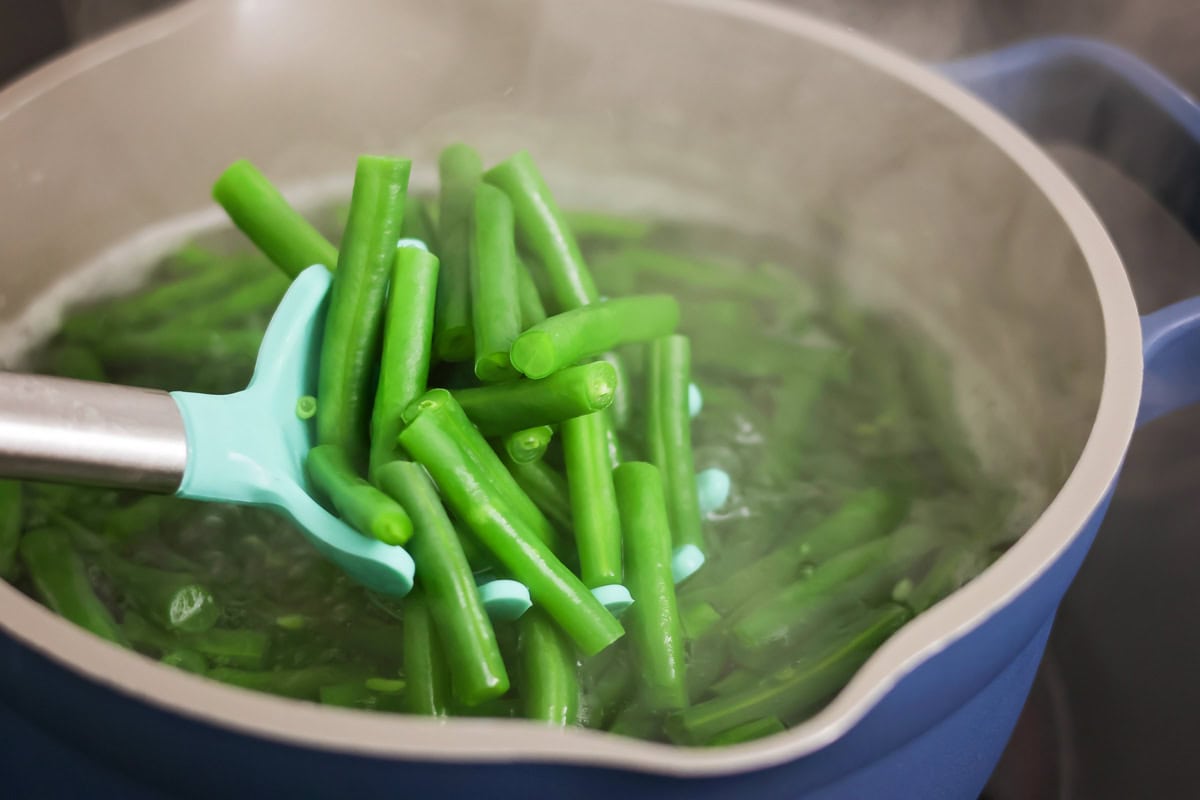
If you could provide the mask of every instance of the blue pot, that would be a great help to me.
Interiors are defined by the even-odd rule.
[[[1139,318],[1118,254],[1086,202],[1035,144],[955,80],[1039,135],[1070,138],[1107,156],[1150,188],[1197,233],[1196,195],[1184,193],[1179,176],[1196,175],[1200,113],[1158,74],[1119,51],[1081,40],[1047,40],[931,70],[844,31],[775,7],[721,1],[477,0],[284,4],[281,0],[193,0],[70,54],[0,93],[0,148],[11,171],[0,189],[0,236],[9,266],[0,318],[0,344],[16,353],[19,334],[48,321],[43,310],[102,281],[118,267],[219,221],[202,194],[214,174],[235,158],[249,156],[302,200],[345,192],[335,176],[362,150],[400,151],[426,165],[450,137],[478,143],[488,158],[527,146],[558,176],[569,202],[671,212],[789,234],[838,262],[848,282],[874,303],[905,307],[959,358],[964,392],[980,409],[971,422],[987,457],[1029,488],[1028,530],[995,565],[889,639],[827,708],[805,724],[763,741],[714,750],[690,750],[579,731],[556,732],[514,720],[427,720],[333,709],[247,693],[170,669],[92,638],[5,585],[0,586],[0,698],[31,725],[143,784],[173,795],[208,797],[292,796],[585,797],[975,798],[1004,748],[1033,679],[1058,604],[1094,538],[1135,424],[1200,399],[1200,299]],[[89,774],[38,773],[47,768],[15,770],[18,794],[68,797]],[[1155,132],[1177,167],[1165,174],[1113,131]],[[1071,127],[1087,103],[1103,108],[1103,126]],[[10,768],[21,743],[5,743]]]

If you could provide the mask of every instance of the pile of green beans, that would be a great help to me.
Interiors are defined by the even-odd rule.
[[[230,235],[170,253],[136,292],[69,310],[60,331],[30,358],[37,369],[52,374],[192,391],[229,392],[246,384],[265,324],[292,276],[317,263],[334,272],[315,397],[297,398],[297,415],[315,418],[318,441],[305,462],[314,496],[365,536],[408,549],[416,565],[416,588],[403,599],[374,596],[325,561],[285,521],[266,511],[98,489],[0,481],[0,576],[99,637],[209,679],[293,699],[365,710],[438,716],[517,716],[556,726],[581,726],[687,746],[719,746],[777,734],[819,711],[891,634],[986,567],[1020,529],[1010,486],[984,470],[960,421],[946,358],[904,319],[855,307],[829,273],[807,262],[789,268],[790,246],[705,225],[562,210],[531,155],[521,152],[489,168],[471,146],[453,143],[437,159],[437,196],[408,191],[409,161],[377,155],[359,158],[351,200],[344,212],[305,217],[250,162],[238,161],[217,179],[212,195],[259,252]],[[516,619],[488,616],[479,587],[499,577],[526,585],[534,606]],[[610,612],[598,597],[622,585],[633,605]]]

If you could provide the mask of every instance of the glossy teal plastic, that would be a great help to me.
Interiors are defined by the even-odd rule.
[[[295,279],[272,318],[261,345],[253,377],[244,391],[222,396],[182,392],[172,393],[185,422],[189,462],[177,496],[201,500],[271,506],[290,517],[318,550],[358,582],[372,590],[395,597],[405,596],[412,588],[415,566],[406,550],[365,537],[326,510],[311,498],[303,461],[315,438],[314,419],[301,419],[296,412],[298,398],[316,393],[319,346],[331,275],[323,265],[309,267]]]

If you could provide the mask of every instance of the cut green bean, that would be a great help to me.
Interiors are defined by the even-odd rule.
[[[563,421],[560,429],[568,484],[576,546],[578,550],[582,580],[590,588],[622,583],[622,528],[602,412],[597,412]]]
[[[592,239],[607,242],[633,242],[646,238],[652,227],[650,221],[600,212],[586,211],[566,211],[562,214],[564,220],[577,239]]]
[[[193,510],[191,505],[176,498],[153,495],[148,495],[139,498],[133,502],[109,513],[106,517],[102,533],[115,541],[124,542],[142,534],[159,532],[164,526],[177,522]]]
[[[409,194],[405,201],[405,209],[401,229],[402,238],[414,239],[423,242],[431,252],[439,252],[435,226],[431,217],[428,203],[423,199]]]
[[[285,276],[277,271],[250,280],[221,297],[214,298],[183,311],[167,324],[172,327],[177,326],[187,329],[213,329],[241,322],[251,315],[272,311],[283,296],[289,285]]]
[[[390,545],[403,545],[411,538],[413,531],[412,521],[403,507],[357,474],[345,450],[335,445],[320,445],[309,450],[305,464],[307,472],[314,485],[328,497],[340,516],[362,533]]]
[[[600,360],[610,365],[614,369],[615,385],[611,405],[609,406],[612,423],[615,430],[623,430],[628,427],[632,414],[631,380],[625,358],[612,351],[608,351],[600,355]]]
[[[416,589],[405,598],[404,627],[404,668],[407,681],[406,702],[409,713],[438,717],[446,716],[449,706],[450,681],[443,650],[422,590]]]
[[[553,430],[548,424],[536,427],[518,431],[505,435],[502,439],[503,447],[508,457],[514,462],[520,464],[527,464],[540,460],[545,453],[553,434]]]
[[[385,491],[404,505],[413,518],[416,534],[410,547],[424,594],[449,663],[454,695],[461,704],[474,706],[504,694],[510,685],[492,625],[479,598],[474,577],[455,528],[447,516],[436,490],[422,468],[415,463],[397,461],[384,466],[377,471],[376,480]]]
[[[524,330],[542,321],[548,316],[539,291],[530,271],[529,266],[518,257],[517,272],[518,292],[521,320],[521,329]]]
[[[0,579],[13,579],[16,571],[16,558],[21,536],[24,503],[21,482],[0,479]]]
[[[261,172],[248,161],[240,159],[228,167],[213,185],[213,197],[226,211],[234,223],[264,254],[290,277],[294,277],[308,267],[319,263],[333,270],[338,260],[338,250],[295,210]]]
[[[327,685],[364,681],[370,673],[361,666],[349,664],[330,664],[293,669],[282,669],[262,671],[255,671],[230,667],[218,667],[208,670],[207,677],[230,685],[290,698],[317,701],[322,687]]]
[[[648,341],[670,334],[679,323],[679,305],[670,295],[639,295],[601,302],[555,315],[523,332],[514,343],[510,356],[513,366],[527,376],[534,379],[543,378],[565,367],[624,344]]]
[[[636,681],[632,663],[627,659],[621,658],[609,665],[592,684],[586,696],[588,707],[588,727],[607,727],[619,705],[631,697],[635,689]]]
[[[103,603],[96,595],[89,582],[84,564],[75,551],[67,534],[57,529],[39,528],[24,533],[19,546],[19,552],[26,571],[42,601],[53,610],[73,623],[110,642],[127,646],[127,640]]]
[[[522,318],[518,287],[518,264],[513,231],[512,207],[504,193],[492,186],[484,184],[476,189],[473,221],[471,226],[470,273],[470,287],[475,356],[475,374],[481,381],[494,383],[519,377],[509,360],[509,351],[522,329]]]
[[[176,649],[164,654],[160,660],[163,663],[193,674],[202,675],[206,673],[208,669],[207,661],[203,655],[193,650],[183,649]]]
[[[574,236],[547,185],[528,152],[521,151],[485,173],[485,180],[507,194],[513,206],[518,238],[523,247],[537,257],[547,273],[559,309],[573,309],[595,302],[598,296],[593,278],[586,265]]]
[[[745,692],[723,695],[684,710],[668,721],[668,728],[676,741],[702,742],[730,729],[771,715],[786,717],[811,711],[838,690],[878,647],[910,618],[910,611],[898,606],[891,606],[870,613],[835,641],[796,665],[777,672]]]
[[[882,536],[893,528],[907,509],[907,499],[877,488],[869,488],[854,493],[836,510],[810,529],[800,533],[780,547],[746,565],[736,573],[726,577],[715,585],[698,590],[695,595],[713,605],[718,611],[725,612],[732,610],[764,587],[779,586],[798,574],[804,563],[820,563],[839,553]]]
[[[127,298],[121,298],[73,312],[64,322],[62,332],[65,338],[72,341],[84,340],[97,341],[112,332],[126,332],[164,322],[174,318],[180,306],[219,296],[242,283],[246,277],[244,260],[231,259],[219,262],[208,268],[186,278],[156,287]]]
[[[317,425],[318,443],[344,447],[352,465],[365,463],[366,434],[374,393],[373,376],[379,362],[381,332],[388,281],[395,256],[411,163],[405,160],[364,155],[358,159],[349,216],[338,259],[338,268],[332,285],[320,356]]]
[[[477,445],[464,445],[465,433],[453,420],[456,415],[465,416],[448,392],[437,394],[430,392],[419,403],[408,425],[400,435],[400,443],[432,476],[448,504],[506,571],[529,588],[533,602],[546,610],[571,637],[586,656],[601,651],[624,633],[621,625],[551,551],[474,461],[471,452]],[[504,471],[503,465],[496,459],[499,470]]]
[[[485,437],[497,436],[543,425],[555,425],[567,419],[605,409],[610,405],[617,390],[616,373],[612,366],[603,361],[564,369],[539,380],[520,380],[476,388],[457,390],[453,394],[467,415]]]
[[[578,723],[580,689],[579,689],[577,660],[572,644],[541,609],[534,608],[525,613],[518,621],[521,674],[521,691],[524,717],[560,726],[568,726]]]
[[[768,716],[736,726],[708,739],[706,743],[709,746],[731,745],[755,740],[784,731],[786,727],[777,717]]]
[[[914,526],[898,531],[892,535],[842,553],[817,566],[809,576],[787,587],[773,589],[765,602],[752,604],[732,628],[736,649],[745,657],[759,650],[783,650],[785,645],[803,641],[805,631],[810,631],[848,604],[871,603],[884,599],[895,584],[937,545],[936,537],[922,526]],[[754,664],[755,659],[750,656],[748,663]]]
[[[103,561],[105,571],[123,594],[144,613],[169,630],[193,633],[203,632],[213,627],[221,616],[222,610],[211,591],[190,574],[161,570],[125,561],[114,556]]]
[[[657,711],[684,708],[688,702],[684,636],[674,588],[671,539],[664,489],[659,470],[651,464],[640,462],[626,462],[616,468],[614,474],[624,540],[626,582],[636,602],[626,613],[632,642],[638,655],[642,682],[642,698],[649,707]]]
[[[439,199],[438,241],[442,267],[438,290],[434,337],[434,351],[439,360],[460,361],[471,358],[474,351],[470,297],[470,257],[471,223],[475,194],[482,177],[482,161],[473,149],[463,144],[454,144],[443,149],[438,159],[440,190]]]
[[[473,465],[504,498],[520,518],[532,531],[540,539],[556,552],[560,551],[559,534],[540,510],[519,486],[491,447],[467,417],[450,392],[443,389],[433,389],[404,411],[404,418],[407,424],[418,413],[427,410],[441,419],[443,424],[456,432],[456,440]]]
[[[566,479],[552,467],[541,460],[525,464],[518,464],[505,453],[501,453],[505,465],[520,487],[550,521],[561,529],[569,530],[572,523],[571,508],[568,485]]]
[[[400,456],[395,441],[403,424],[402,411],[426,390],[430,365],[439,265],[438,257],[414,247],[401,247],[396,249],[393,261],[385,316],[380,368],[371,421],[370,472]]]
[[[703,602],[697,602],[685,606],[680,609],[681,623],[687,640],[696,640],[714,628],[722,619],[721,615],[710,604]]]
[[[114,333],[95,343],[95,353],[109,365],[127,365],[135,362],[158,361],[197,364],[215,363],[246,368],[254,364],[262,338],[262,331],[249,330],[209,331],[164,326],[152,331],[134,331]]]
[[[690,545],[706,551],[696,480],[691,440],[691,423],[688,405],[688,390],[691,379],[690,343],[687,337],[676,335],[656,339],[650,344],[647,381],[649,396],[647,407],[647,445],[652,461],[662,473],[675,549]]]

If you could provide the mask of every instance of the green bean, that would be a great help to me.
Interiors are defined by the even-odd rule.
[[[453,394],[467,415],[485,437],[497,436],[542,425],[554,425],[570,418],[599,411],[610,406],[617,388],[615,369],[604,361],[564,369],[539,380],[521,380],[476,388],[457,390]]]
[[[534,534],[556,552],[560,549],[558,533],[539,509],[520,487],[496,454],[466,416],[461,407],[450,393],[443,389],[433,389],[404,411],[404,419],[407,424],[416,414],[426,410],[438,416],[446,427],[456,431],[456,441],[474,466],[503,497],[520,519],[531,529]]]
[[[448,392],[425,394],[408,425],[400,435],[400,443],[433,477],[446,501],[506,571],[529,588],[533,602],[545,609],[570,636],[586,656],[601,651],[624,633],[620,624],[590,593],[514,509],[508,497],[496,489],[486,472],[473,461],[473,453],[479,445],[463,444],[467,438],[462,428],[452,420],[463,413]],[[500,470],[505,468],[496,460]]]
[[[501,458],[518,485],[528,496],[547,518],[562,529],[569,530],[572,523],[571,508],[568,485],[566,479],[552,467],[541,460],[525,464],[520,464],[512,460],[507,453],[501,453]]]
[[[719,696],[685,710],[668,720],[668,729],[676,741],[705,741],[727,730],[771,715],[786,717],[811,711],[841,687],[878,647],[911,617],[907,609],[893,605],[872,612],[826,645],[797,664],[779,671],[746,691]]]
[[[19,546],[19,552],[26,571],[42,601],[53,610],[73,623],[110,642],[127,646],[126,638],[101,600],[97,597],[88,580],[84,564],[73,549],[69,537],[62,531],[50,528],[38,528],[24,533]]]
[[[380,340],[389,275],[394,261],[410,168],[406,160],[364,155],[358,159],[348,221],[338,260],[338,268],[331,290],[320,357],[317,423],[318,443],[343,446],[352,464],[364,463],[366,433],[373,395],[372,379],[379,362]]]
[[[513,235],[512,207],[504,193],[484,183],[476,191],[471,229],[470,270],[470,287],[475,356],[475,375],[484,382],[497,382],[509,380],[519,377],[509,361],[508,354],[516,338],[522,331],[522,318],[518,290],[518,264]]]
[[[405,202],[405,209],[400,233],[403,238],[413,239],[423,242],[430,252],[439,252],[435,226],[431,217],[429,207],[426,201],[413,195],[407,195]]]
[[[562,309],[573,309],[595,302],[598,297],[594,281],[584,261],[577,243],[544,179],[528,153],[522,150],[488,171],[484,177],[487,182],[503,190],[512,202],[518,239],[524,248],[535,255],[543,266],[551,284],[556,304]]]
[[[610,408],[610,416],[615,430],[625,430],[628,426],[632,415],[631,382],[625,358],[612,351],[608,351],[600,355],[601,361],[610,365],[614,369],[615,385]]]
[[[415,463],[398,461],[379,468],[376,478],[382,488],[406,507],[414,519],[416,534],[409,549],[416,564],[421,586],[449,663],[454,695],[461,704],[474,706],[504,694],[509,689],[509,679],[498,647],[494,630],[478,595],[473,574],[454,527],[447,516],[436,490],[422,468]]]
[[[521,330],[524,330],[544,320],[547,314],[537,286],[533,278],[528,265],[518,257],[517,272],[517,284],[521,321]]]
[[[972,546],[949,545],[937,558],[925,574],[915,584],[903,601],[915,614],[922,613],[963,584],[967,576],[977,574],[983,570],[979,552]]]
[[[601,302],[552,316],[521,334],[514,343],[510,356],[513,366],[531,379],[543,378],[560,369],[623,344],[647,341],[670,334],[678,326],[679,305],[670,295],[639,295]]]
[[[289,285],[285,276],[277,271],[248,281],[243,285],[235,288],[225,295],[194,306],[184,311],[164,326],[197,329],[213,329],[243,321],[249,316],[273,309],[283,296]]]
[[[314,485],[322,492],[327,495],[340,516],[362,533],[390,545],[403,545],[412,537],[413,529],[412,521],[403,507],[357,474],[345,449],[334,445],[320,445],[309,450],[305,464],[307,472]]]
[[[536,427],[518,431],[502,436],[503,447],[508,457],[516,463],[527,464],[540,460],[545,453],[553,434],[553,430],[548,424]]]
[[[204,675],[208,669],[208,665],[204,656],[197,651],[185,649],[176,649],[165,653],[159,660],[163,663],[193,674]]]
[[[219,665],[253,669],[261,667],[265,662],[271,640],[267,634],[256,630],[214,628],[197,633],[177,632],[173,634],[161,629],[132,610],[126,610],[121,626],[123,636],[139,647],[154,650],[164,654],[180,648],[198,652]]]
[[[662,480],[658,469],[645,462],[626,462],[616,468],[614,475],[625,545],[624,549],[626,580],[635,601],[626,613],[632,642],[639,658],[644,700],[655,711],[683,708],[688,704],[684,636],[675,593],[671,562],[671,536]]]
[[[333,270],[338,259],[337,249],[297,212],[282,195],[248,160],[238,160],[228,167],[213,185],[213,197],[226,211],[236,226],[272,261],[290,277],[294,277],[308,267],[319,263]]]
[[[470,358],[474,352],[470,295],[470,225],[473,212],[475,194],[482,178],[482,163],[475,150],[463,144],[453,144],[442,150],[437,162],[440,181],[438,235],[442,268],[438,290],[434,337],[434,351],[439,360],[462,361]]]
[[[108,382],[108,377],[103,364],[92,349],[79,345],[66,344],[56,349],[52,354],[48,367],[51,374],[69,378],[99,382]]]
[[[317,701],[322,687],[334,684],[341,684],[365,680],[370,673],[361,666],[349,664],[330,664],[291,669],[280,669],[264,671],[255,671],[229,667],[218,667],[208,670],[206,677],[230,685],[290,698]]]
[[[211,591],[191,574],[161,570],[123,560],[111,555],[101,562],[105,571],[126,598],[169,630],[196,633],[205,631],[213,627],[221,616],[222,610]]]
[[[776,716],[768,716],[739,725],[729,729],[708,739],[705,744],[709,746],[717,746],[737,744],[762,738],[785,731],[786,727]]]
[[[3,480],[0,483],[0,579],[11,579],[15,576],[16,558],[21,537],[24,509],[22,485],[19,481]]]
[[[723,635],[717,631],[709,636],[692,642],[691,649],[692,656],[687,666],[687,692],[690,702],[696,702],[712,693],[712,688],[726,671],[729,661],[728,649],[725,645]]]
[[[518,621],[521,674],[521,690],[524,717],[560,726],[577,724],[579,713],[579,690],[577,662],[573,646],[542,610],[535,608],[525,613]]]
[[[162,526],[179,521],[193,510],[193,505],[172,497],[146,495],[125,506],[109,512],[106,516],[102,530],[103,535],[115,541],[123,542],[142,534],[161,531]]]
[[[870,603],[881,599],[922,559],[937,546],[936,536],[922,526],[912,526],[887,537],[842,553],[817,566],[810,576],[783,588],[775,587],[764,603],[754,603],[732,628],[736,651],[752,664],[762,656],[748,656],[757,651],[769,652],[804,639],[804,633],[849,604]]]
[[[609,242],[626,242],[637,241],[646,237],[652,228],[651,223],[643,219],[637,219],[599,212],[585,211],[564,211],[563,219],[577,239],[594,239]]]
[[[683,291],[693,294],[703,293],[720,297],[739,296],[747,299],[778,302],[781,297],[787,297],[789,302],[807,311],[812,311],[819,305],[814,288],[799,275],[791,272],[783,273],[726,262],[707,261],[644,247],[629,247],[606,256],[596,264],[599,273],[628,271],[635,274],[637,285],[670,291]]]
[[[371,421],[370,471],[398,457],[396,438],[403,425],[402,411],[426,390],[431,358],[435,301],[438,283],[439,262],[436,257],[416,247],[401,247],[396,250],[393,261],[385,316],[381,362]]]
[[[647,381],[649,396],[647,404],[647,444],[651,459],[661,472],[666,493],[673,542],[676,549],[689,545],[706,550],[696,483],[691,440],[688,387],[691,380],[689,339],[676,335],[656,339],[650,344]]]
[[[947,477],[953,484],[969,491],[978,484],[981,474],[980,463],[962,420],[955,392],[952,365],[944,352],[926,345],[922,340],[910,335],[897,337],[901,360],[913,402],[920,420],[917,428],[923,439],[932,444],[939,456]]]
[[[708,602],[721,612],[730,611],[762,587],[777,586],[798,573],[804,563],[819,563],[839,553],[882,536],[892,529],[907,510],[907,499],[877,488],[869,488],[854,493],[835,511],[815,526],[747,565],[715,585],[696,592],[695,596]]]
[[[590,588],[622,583],[622,520],[618,507],[612,466],[609,458],[602,411],[565,420],[560,428],[576,544],[578,549],[582,580]]]
[[[593,681],[585,698],[588,706],[588,727],[606,727],[613,717],[618,705],[632,695],[636,684],[633,666],[629,660],[619,658],[602,671],[597,679]]]
[[[318,701],[324,705],[330,705],[348,708],[365,708],[372,698],[372,694],[363,681],[351,680],[353,681],[320,686],[318,693]]]
[[[142,328],[174,318],[180,306],[208,298],[216,297],[245,280],[244,260],[226,260],[194,275],[123,298],[72,312],[63,323],[62,334],[67,340],[101,340],[109,332],[123,332]]]
[[[110,365],[126,365],[138,362],[218,363],[229,366],[250,367],[255,361],[262,338],[262,331],[246,330],[212,331],[163,326],[153,331],[134,331],[115,333],[95,342],[95,353]]]
[[[634,701],[617,712],[608,729],[611,734],[640,739],[653,739],[658,735],[661,724],[660,715],[652,713]]]
[[[456,708],[454,713],[472,717],[503,718],[522,718],[522,702],[520,697],[504,697],[495,699],[474,707]]]
[[[711,630],[721,621],[722,617],[713,606],[705,602],[695,602],[682,607],[680,611],[681,622],[685,636],[689,641],[698,639]]]
[[[405,598],[404,627],[404,670],[408,683],[406,698],[409,713],[440,717],[448,714],[450,677],[445,663],[445,655],[423,593],[420,589],[415,589]]]

